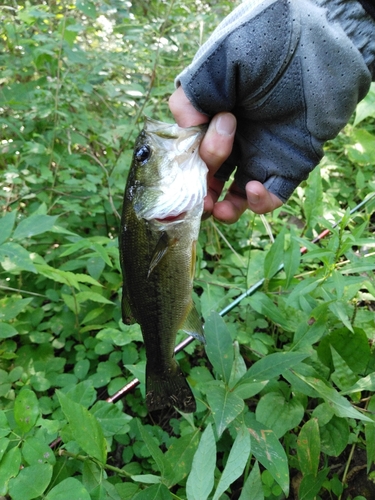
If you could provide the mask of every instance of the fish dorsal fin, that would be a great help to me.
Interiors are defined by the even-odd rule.
[[[148,271],[148,278],[166,254],[169,248],[174,245],[176,241],[170,238],[167,233],[163,231],[156,245],[152,255]]]
[[[201,318],[193,302],[192,302],[190,311],[187,316],[183,325],[182,330],[187,334],[193,337],[203,343],[206,343],[204,336],[203,326],[202,323]]]

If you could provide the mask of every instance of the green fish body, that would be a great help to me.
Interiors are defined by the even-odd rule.
[[[125,190],[120,235],[120,257],[124,280],[122,310],[124,323],[129,323],[135,320],[140,324],[146,349],[146,402],[150,412],[171,405],[184,412],[193,412],[196,408],[194,396],[174,356],[177,331],[181,329],[194,336],[203,336],[202,324],[192,301],[192,290],[196,256],[195,247],[198,236],[206,187],[207,168],[197,153],[205,130],[202,126],[184,129],[174,125],[146,119],[144,129],[137,138],[132,163]]]

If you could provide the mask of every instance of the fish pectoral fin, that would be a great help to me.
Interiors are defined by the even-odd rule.
[[[206,343],[204,335],[203,326],[201,318],[193,302],[192,302],[190,310],[181,329],[187,334],[193,337],[201,342],[205,344]]]
[[[166,254],[171,247],[176,243],[176,240],[170,238],[167,233],[163,231],[156,245],[152,255],[147,276],[148,278]]]

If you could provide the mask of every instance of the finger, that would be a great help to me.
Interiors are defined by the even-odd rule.
[[[221,194],[224,184],[224,182],[213,177],[208,180],[208,190],[207,195],[204,200],[204,210],[202,218],[203,220],[207,218],[211,215],[215,205]]]
[[[169,107],[172,113],[177,124],[181,127],[187,127],[199,125],[205,123],[209,122],[209,117],[206,115],[197,111],[188,99],[185,94],[181,86],[169,97]]]
[[[236,118],[231,113],[223,112],[214,116],[210,123],[207,131],[202,141],[200,148],[200,155],[207,166],[209,170],[209,176],[212,177],[231,153],[236,129]]]
[[[270,212],[283,205],[283,203],[277,196],[266,189],[260,182],[256,181],[249,181],[246,186],[246,194],[248,206],[252,211],[258,214],[264,214]]]
[[[234,182],[230,187],[223,200],[216,203],[215,204],[212,211],[212,215],[217,219],[222,222],[230,224],[236,222],[245,211],[248,207],[247,199],[245,192],[237,187]]]

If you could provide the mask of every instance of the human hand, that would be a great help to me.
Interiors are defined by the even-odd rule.
[[[334,138],[349,120],[357,104],[368,91],[375,66],[375,23],[356,0],[345,0],[346,9],[341,8],[341,1],[324,2],[324,7],[312,0],[264,0],[257,2],[244,2],[225,18],[207,41],[198,51],[192,63],[175,79],[183,90],[177,90],[171,100],[171,110],[183,126],[206,122],[212,117],[212,122],[200,150],[210,169],[210,194],[205,207],[218,218],[229,222],[237,219],[247,206],[259,213],[271,210],[287,200],[298,185],[321,160],[325,141]],[[217,128],[233,115],[238,124],[234,138],[232,132],[223,135]],[[235,184],[231,186],[225,200],[218,202],[223,184],[235,170]],[[178,110],[180,105],[186,109],[186,118]],[[177,112],[172,107],[178,101]]]
[[[244,190],[239,189],[235,182],[230,186],[223,200],[219,201],[225,182],[214,177],[214,175],[231,153],[236,129],[236,117],[230,113],[223,112],[214,116],[210,123],[200,147],[200,154],[209,169],[208,180],[208,193],[205,199],[204,208],[204,216],[206,217],[212,214],[215,218],[223,222],[230,223],[235,223],[248,207],[254,212],[260,214],[272,211],[282,205],[282,201],[277,196],[269,192],[259,181],[249,181]],[[170,96],[169,105],[177,124],[182,127],[194,126],[208,122],[209,118],[195,109],[186,96],[183,90],[181,86]]]

